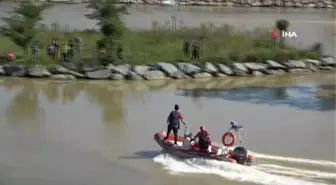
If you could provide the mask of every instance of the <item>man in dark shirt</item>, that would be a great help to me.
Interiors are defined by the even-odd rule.
[[[53,59],[56,59],[58,55],[58,53],[60,46],[58,42],[59,41],[53,40],[51,44],[52,45],[54,46],[55,52],[53,56],[52,55]]]
[[[75,44],[74,40],[69,40],[68,44],[69,48],[69,52],[68,55],[69,59],[72,59],[74,55],[75,45]]]
[[[170,112],[170,113],[167,119],[168,126],[167,130],[167,134],[164,140],[167,140],[169,137],[171,131],[173,130],[174,136],[174,142],[175,146],[177,144],[178,132],[178,131],[180,127],[180,119],[185,126],[185,122],[183,116],[179,111],[179,106],[177,105],[175,105],[174,110]]]

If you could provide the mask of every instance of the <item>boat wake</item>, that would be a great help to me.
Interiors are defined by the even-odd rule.
[[[173,174],[193,173],[216,174],[228,180],[246,182],[267,185],[303,185],[301,184],[310,185],[319,185],[336,184],[336,172],[335,174],[336,163],[331,161],[322,161],[307,159],[285,157],[269,155],[252,152],[261,163],[250,167],[225,162],[203,159],[196,159],[178,160],[168,154],[163,153],[155,157],[154,161],[161,164]],[[307,165],[315,166],[318,170],[305,169],[299,165]],[[284,164],[289,164],[286,166],[282,165]],[[322,167],[324,171],[320,171]],[[263,161],[264,158],[267,162]],[[294,166],[299,168],[292,167]]]

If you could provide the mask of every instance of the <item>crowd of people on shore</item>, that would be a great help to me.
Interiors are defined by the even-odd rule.
[[[68,41],[69,42],[61,45],[58,40],[52,40],[49,46],[48,47],[48,55],[53,58],[51,59],[57,59],[59,56],[59,54],[60,52],[60,56],[63,62],[71,60],[73,57],[75,52],[81,55],[82,51],[83,43],[83,39],[82,41],[81,37],[77,37],[73,39]]]
[[[83,39],[82,41],[81,37],[77,36],[77,37],[73,39],[68,41],[68,43],[60,44],[60,43],[57,39],[53,39],[47,48],[47,54],[54,60],[60,58],[63,62],[68,61],[70,61],[73,57],[75,52],[81,55],[82,51],[83,43]],[[34,41],[31,46],[31,58],[33,62],[39,62],[40,54],[40,47],[38,42]],[[7,52],[7,61],[12,62],[16,60],[16,56],[14,52]]]
[[[199,44],[195,41],[187,40],[184,42],[183,49],[184,55],[189,58],[190,56],[191,60],[199,60],[200,56],[200,44]]]

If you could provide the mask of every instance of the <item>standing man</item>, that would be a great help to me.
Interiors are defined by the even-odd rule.
[[[171,111],[167,119],[168,126],[167,130],[167,134],[164,140],[167,140],[169,137],[170,132],[173,130],[174,136],[174,144],[177,145],[178,131],[180,128],[180,120],[185,126],[185,122],[183,116],[179,111],[179,106],[176,104],[173,111]]]
[[[189,40],[186,40],[184,43],[184,49],[183,47],[184,51],[184,55],[187,57],[189,57],[190,49],[191,49],[190,45],[191,45]]]
[[[36,41],[34,41],[31,47],[32,51],[32,59],[35,63],[39,62],[39,47]]]
[[[63,62],[66,62],[68,60],[69,50],[69,46],[66,44],[64,44],[61,49],[62,58]]]
[[[82,52],[83,41],[81,37],[79,36],[78,35],[75,39],[75,42],[76,50],[79,55],[80,57]]]

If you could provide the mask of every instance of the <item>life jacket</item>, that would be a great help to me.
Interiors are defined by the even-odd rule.
[[[169,116],[169,125],[175,127],[179,127],[180,123],[180,113],[177,111],[172,111]]]
[[[209,145],[210,138],[208,136],[206,131],[204,130],[202,131],[201,132],[199,138],[199,147],[203,149],[207,149]]]

